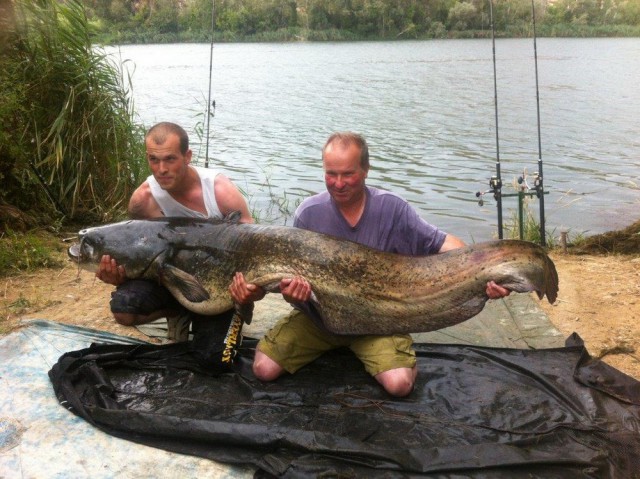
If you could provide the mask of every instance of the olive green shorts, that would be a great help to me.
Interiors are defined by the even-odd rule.
[[[412,348],[412,338],[408,335],[378,336],[377,335],[353,336],[336,335],[320,329],[308,316],[297,310],[293,310],[290,314],[277,322],[259,342],[257,349],[265,354],[289,373],[294,373],[305,365],[315,360],[325,352],[341,347],[349,347],[362,362],[367,372],[373,376],[385,371],[398,368],[412,368],[416,363],[415,352]]]

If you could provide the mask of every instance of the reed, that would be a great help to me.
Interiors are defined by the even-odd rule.
[[[62,217],[78,221],[109,221],[123,216],[129,197],[145,172],[143,128],[135,123],[130,78],[124,75],[123,69],[102,50],[92,45],[90,28],[82,4],[77,1],[58,2],[54,0],[18,0],[15,4],[16,29],[15,46],[9,59],[14,83],[20,87],[14,91],[14,103],[24,116],[8,139],[20,147],[14,158],[14,175],[26,175],[32,187],[44,191],[47,195],[38,195],[51,203]]]

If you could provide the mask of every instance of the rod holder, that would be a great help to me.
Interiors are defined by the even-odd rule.
[[[489,181],[490,190],[476,192],[479,206],[484,206],[484,201],[483,196],[489,193],[493,193],[494,198],[497,202],[499,223],[501,222],[502,214],[502,203],[501,199],[507,197],[518,197],[518,212],[517,216],[519,233],[519,239],[524,240],[524,202],[526,197],[536,197],[541,200],[544,195],[549,193],[543,190],[542,176],[537,172],[531,175],[533,179],[533,186],[531,186],[527,180],[528,176],[525,168],[522,175],[517,178],[519,188],[516,193],[506,194],[502,193],[502,180],[497,176],[492,176]],[[541,231],[541,244],[545,246],[544,234]],[[541,230],[543,227],[543,217],[540,220]],[[502,225],[499,224],[499,233],[502,229]],[[499,238],[502,239],[502,234]]]

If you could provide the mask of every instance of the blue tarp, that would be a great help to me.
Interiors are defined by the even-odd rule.
[[[254,467],[232,466],[194,456],[178,454],[117,438],[95,427],[70,412],[58,402],[47,373],[64,352],[85,348],[94,343],[131,345],[142,343],[132,339],[103,332],[44,321],[33,321],[23,328],[0,339],[0,475],[3,479],[24,478],[48,479],[53,478],[67,479],[82,478],[102,479],[151,477],[155,478],[200,477],[216,478],[233,477],[253,477]]]

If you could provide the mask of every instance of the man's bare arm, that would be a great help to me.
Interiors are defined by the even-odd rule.
[[[243,195],[230,179],[222,174],[220,174],[215,177],[214,186],[215,198],[221,213],[225,216],[235,211],[239,211],[241,215],[240,220],[241,223],[253,223],[254,221],[249,211],[248,206]]]
[[[128,207],[128,214],[131,219],[145,219],[158,218],[164,216],[159,206],[153,197],[148,183],[145,182],[135,190],[130,199]]]

